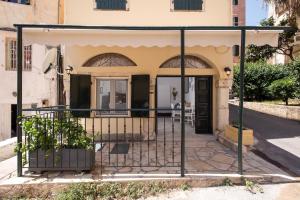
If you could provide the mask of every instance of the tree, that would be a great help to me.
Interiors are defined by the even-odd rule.
[[[277,99],[280,99],[285,102],[286,105],[288,105],[288,100],[292,98],[295,98],[296,94],[297,87],[296,85],[296,81],[294,78],[290,77],[286,77],[275,81],[267,88],[269,89],[271,94]]]
[[[254,45],[249,45],[246,56],[246,62],[255,62],[259,60],[266,60],[272,57],[273,54],[276,53],[288,56],[293,62],[295,59],[293,55],[294,49],[293,39],[295,35],[298,30],[297,20],[297,16],[300,16],[300,0],[263,0],[267,3],[271,3],[275,5],[276,9],[283,8],[286,12],[286,18],[282,20],[276,25],[281,26],[289,26],[293,29],[285,31],[279,35],[278,47],[272,47],[269,45],[258,46]],[[275,26],[275,21],[273,17],[264,20],[259,23],[263,26]]]

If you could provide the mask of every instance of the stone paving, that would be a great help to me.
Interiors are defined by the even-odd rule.
[[[156,140],[146,140],[139,142],[130,143],[128,154],[111,154],[114,143],[105,144],[102,150],[96,153],[96,167],[90,174],[70,172],[45,173],[41,175],[26,173],[23,179],[23,183],[50,182],[55,180],[61,182],[67,182],[71,180],[75,180],[83,182],[86,181],[100,180],[106,177],[113,178],[119,175],[126,175],[129,179],[134,178],[136,174],[141,178],[151,175],[159,175],[156,177],[162,177],[172,175],[179,177],[180,173],[180,154],[181,150],[180,131],[180,123],[176,121],[173,133],[172,131],[171,123],[167,123],[165,127],[159,125],[159,133]],[[219,143],[213,135],[196,135],[193,128],[188,124],[186,125],[185,160],[185,173],[192,177],[201,174],[205,176],[214,175],[227,176],[231,174],[235,176],[238,172],[237,153]],[[285,172],[250,152],[244,154],[243,159],[245,175],[273,175],[275,174],[284,176],[288,175]],[[0,184],[8,184],[13,182],[14,175],[9,175],[9,178],[0,180]],[[166,130],[165,133],[162,129]]]
[[[171,123],[167,121],[165,128],[159,123],[159,127],[157,140],[131,143],[130,145],[128,154],[124,155],[109,154],[114,143],[111,143],[110,146],[105,145],[101,152],[96,152],[96,162],[98,166],[96,174],[139,173],[137,174],[157,173],[180,174],[180,154],[181,150],[180,129],[180,123],[175,121],[174,134],[172,131]],[[219,143],[214,135],[198,135],[194,133],[194,129],[187,123],[186,128],[185,155],[185,170],[187,174],[198,173],[209,173],[236,174],[238,171],[238,167],[237,153]],[[286,174],[282,170],[260,158],[251,152],[243,154],[243,166],[245,173],[254,175],[261,174]],[[107,167],[101,168],[99,167],[99,163]]]

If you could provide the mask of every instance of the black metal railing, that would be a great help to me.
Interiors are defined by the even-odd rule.
[[[180,167],[180,163],[181,159],[180,154],[181,150],[180,139],[180,120],[173,117],[172,113],[181,109],[126,109],[112,110],[115,112],[127,113],[127,115],[105,115],[104,109],[72,109],[62,106],[31,109],[23,109],[24,116],[22,120],[22,127],[25,138],[23,146],[23,158],[25,165],[30,171],[69,170],[74,170],[78,171],[87,170],[91,170],[95,164],[102,169],[106,167],[115,167],[119,168],[126,167]],[[149,112],[149,116],[143,117],[130,117],[133,111]],[[74,117],[75,112],[90,112],[90,117]],[[167,114],[160,116],[157,114],[162,111]]]

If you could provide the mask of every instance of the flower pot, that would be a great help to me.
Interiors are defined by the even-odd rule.
[[[227,125],[225,128],[225,137],[230,140],[236,143],[238,142],[238,128],[230,125]],[[244,128],[242,132],[243,137],[242,142],[243,146],[244,145],[250,146],[254,144],[254,140],[253,131],[252,129],[246,129]]]
[[[37,172],[39,173],[45,171],[89,171],[93,169],[95,159],[95,155],[94,150],[80,149],[73,149],[63,148],[59,150],[45,150],[39,149],[34,151],[30,151],[28,157],[29,155],[29,171]]]

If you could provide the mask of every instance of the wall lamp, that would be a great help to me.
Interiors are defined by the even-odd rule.
[[[73,67],[69,65],[65,68],[65,69],[66,74],[69,75],[70,75],[73,70]],[[60,73],[58,69],[58,65],[56,68],[56,73],[59,75],[63,76],[64,74],[65,73]]]
[[[225,67],[224,70],[227,76],[229,77],[230,76],[232,71],[230,67]]]

